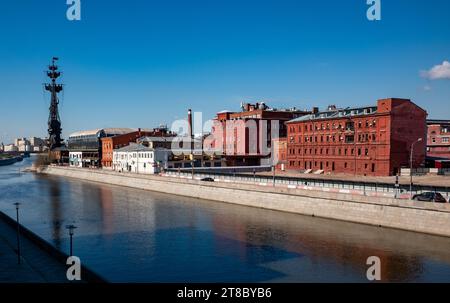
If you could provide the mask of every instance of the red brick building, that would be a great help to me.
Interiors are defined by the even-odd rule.
[[[146,136],[154,137],[167,136],[173,136],[173,134],[169,132],[164,128],[158,128],[152,130],[144,131],[140,129],[136,131],[125,134],[115,136],[111,137],[106,137],[101,139],[102,147],[102,154],[101,161],[102,167],[107,168],[112,168],[113,156],[113,150],[121,148],[127,146],[132,142],[136,142],[137,139]]]
[[[428,128],[427,143],[427,156],[434,158],[441,158],[450,159],[450,120],[428,120],[427,123]]]
[[[218,113],[213,123],[212,131],[213,141],[208,140],[208,144],[207,148],[214,148],[219,153],[223,154],[226,158],[227,166],[245,166],[260,165],[262,159],[268,159],[271,154],[272,139],[279,137],[286,137],[287,134],[285,122],[304,115],[311,112],[300,111],[294,108],[279,110],[269,107],[263,103],[251,104],[247,103],[242,105],[242,112],[237,112],[223,111]]]
[[[287,138],[285,137],[283,138],[279,138],[273,139],[273,143],[272,143],[274,155],[274,161],[275,167],[277,170],[281,170],[283,171],[287,169]]]
[[[314,113],[287,122],[287,153],[288,169],[295,170],[310,170],[320,173],[341,173],[359,175],[382,176],[396,175],[402,167],[409,167],[410,152],[412,143],[422,137],[422,142],[417,142],[414,147],[413,166],[418,167],[424,164],[425,158],[426,144],[425,140],[427,112],[407,99],[391,99],[379,100],[376,106],[341,109],[330,106],[327,111]]]

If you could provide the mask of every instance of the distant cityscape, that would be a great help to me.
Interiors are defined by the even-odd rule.
[[[38,137],[32,137],[28,138],[19,138],[15,139],[13,143],[5,144],[0,142],[0,152],[25,152],[38,153],[48,151],[48,147],[46,143],[46,140]]]

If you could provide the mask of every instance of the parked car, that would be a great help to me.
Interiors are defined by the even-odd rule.
[[[212,178],[208,177],[204,178],[202,178],[201,181],[208,182],[212,182],[216,181]]]
[[[447,203],[447,201],[440,193],[434,192],[423,192],[425,193],[415,195],[413,196],[413,200],[420,201],[430,202],[443,203]]]

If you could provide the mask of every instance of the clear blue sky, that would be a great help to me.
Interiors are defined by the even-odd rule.
[[[0,5],[0,140],[6,143],[19,136],[45,136],[49,96],[43,94],[44,70],[52,56],[59,56],[66,88],[61,107],[64,136],[76,130],[106,127],[152,127],[184,117],[188,108],[203,112],[204,117],[212,118],[216,112],[224,109],[239,110],[239,102],[264,100],[273,106],[307,108],[332,104],[347,106],[374,104],[377,99],[387,97],[407,97],[428,110],[431,118],[450,118],[450,79],[426,79],[420,72],[450,60],[450,0],[382,0],[382,21],[370,23],[366,17],[366,0],[275,1],[193,0],[172,1],[116,0],[82,0],[82,21],[70,23],[66,18],[66,0],[22,1],[2,1]]]

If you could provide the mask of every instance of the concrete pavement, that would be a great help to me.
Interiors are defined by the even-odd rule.
[[[51,256],[45,251],[41,249],[25,237],[20,237],[22,257],[20,266],[18,263],[17,252],[16,230],[0,218],[0,283],[67,283],[66,274],[66,266]]]

